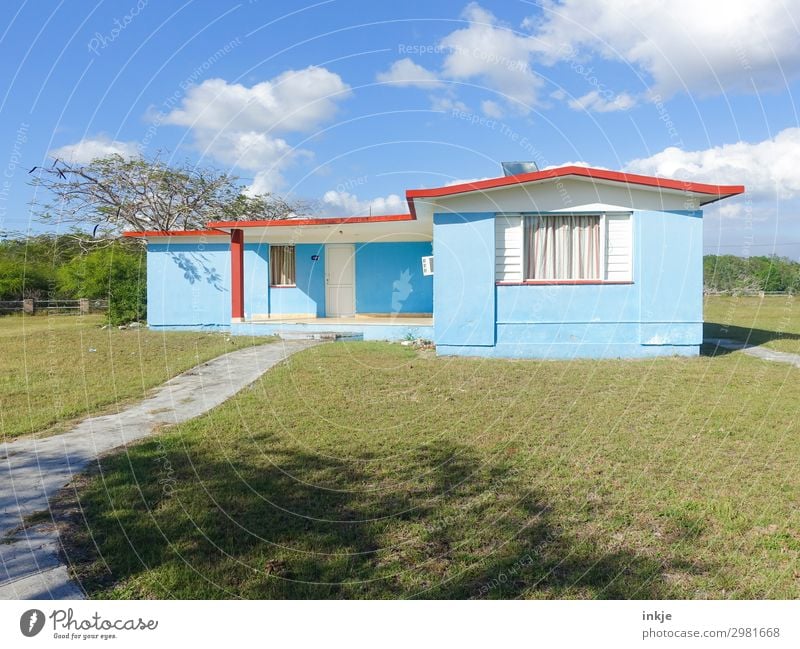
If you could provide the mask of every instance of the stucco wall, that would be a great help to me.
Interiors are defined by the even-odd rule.
[[[356,244],[355,256],[356,290],[356,312],[388,314],[393,313],[433,313],[433,277],[422,275],[421,257],[433,254],[431,242],[405,242],[403,243],[372,243]]]
[[[495,236],[494,213],[467,213],[463,214],[434,214],[434,317],[435,341],[437,345],[493,346],[495,342],[495,288],[494,284],[495,262]]]
[[[309,314],[321,317],[325,315],[325,271],[324,246],[319,244],[298,244],[295,249],[296,261],[296,286],[291,288],[277,288],[269,287],[269,277],[268,270],[263,284],[245,283],[245,296],[255,291],[263,290],[265,295],[269,296],[269,308],[265,311],[246,312],[246,318],[254,314],[268,314],[272,315],[289,314]],[[247,260],[245,260],[245,270],[247,278]]]
[[[148,323],[152,326],[196,327],[229,326],[231,314],[230,273],[230,252],[228,243],[169,243],[148,244]],[[358,313],[431,313],[433,309],[433,277],[422,276],[421,257],[432,254],[431,242],[356,244],[356,308]],[[265,243],[245,243],[244,255],[245,317],[290,314],[309,314],[325,317],[325,249],[323,244],[297,244],[296,249],[296,286],[288,288],[269,287],[269,245]]]
[[[229,326],[231,317],[230,270],[230,249],[227,243],[148,243],[147,263],[148,323],[153,326],[198,327]],[[292,288],[269,288],[269,244],[246,242],[244,252],[245,316],[249,319],[255,315],[290,313],[309,313],[324,316],[324,248],[319,245],[305,244],[297,246],[296,276],[297,286]],[[313,255],[319,255],[317,262],[312,259]]]
[[[152,326],[198,327],[229,325],[231,316],[230,273],[230,252],[228,243],[149,243],[147,258],[147,321]],[[245,253],[252,256],[252,248]]]
[[[617,285],[532,285],[496,286],[494,278],[494,213],[438,214],[434,216],[435,280],[435,338],[438,353],[512,357],[565,358],[578,357],[630,357],[697,353],[702,339],[702,221],[700,212],[636,211],[633,215],[633,283]]]

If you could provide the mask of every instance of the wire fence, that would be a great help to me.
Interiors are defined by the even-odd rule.
[[[753,297],[786,296],[794,296],[798,294],[793,291],[763,291],[747,289],[713,290],[715,289],[704,289],[704,296],[713,296],[717,295],[722,296],[749,296]]]
[[[49,315],[81,315],[104,312],[108,309],[108,301],[84,299],[72,300],[51,300],[26,299],[10,301],[0,301],[0,315],[6,315],[18,313],[29,315],[40,313],[45,313]]]

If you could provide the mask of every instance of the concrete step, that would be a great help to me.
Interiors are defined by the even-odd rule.
[[[277,330],[273,333],[283,340],[315,340],[326,341],[349,340],[363,340],[363,333],[357,332],[323,331],[324,332],[313,331],[291,330]]]

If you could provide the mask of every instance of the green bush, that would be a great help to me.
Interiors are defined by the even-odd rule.
[[[753,292],[757,291],[772,292],[785,292],[797,293],[800,289],[800,263],[789,259],[775,256],[755,256],[746,258],[729,255],[718,256],[709,255],[704,257],[704,286],[707,291],[740,292]]]
[[[117,242],[110,245],[96,249],[72,259],[57,270],[59,290],[67,294],[92,299],[107,299],[109,303],[108,319],[111,324],[123,324],[144,318],[146,303],[146,267],[144,250],[137,245]]]

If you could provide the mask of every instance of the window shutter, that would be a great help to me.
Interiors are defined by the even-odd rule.
[[[523,229],[521,216],[497,215],[495,222],[496,270],[496,281],[523,281]]]
[[[630,215],[607,215],[606,258],[606,279],[610,281],[630,281],[632,277],[632,238],[631,219]]]

